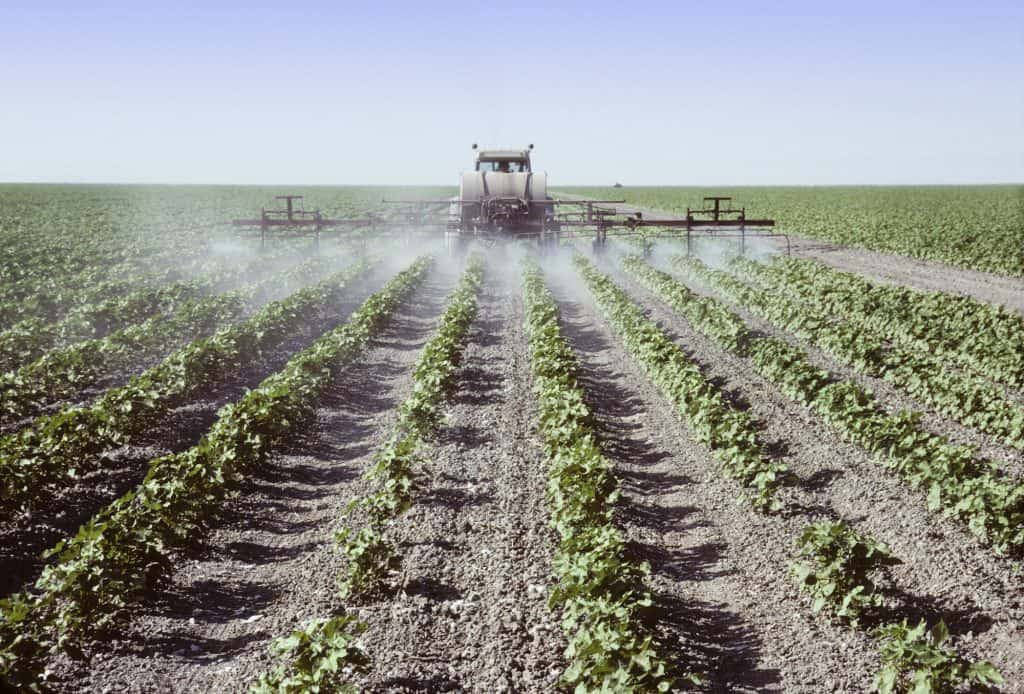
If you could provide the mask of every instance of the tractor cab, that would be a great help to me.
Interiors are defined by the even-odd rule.
[[[532,171],[530,161],[530,152],[532,145],[527,150],[497,150],[479,151],[477,157],[475,168],[477,172],[496,173],[528,173]]]

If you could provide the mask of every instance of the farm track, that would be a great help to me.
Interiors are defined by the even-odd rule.
[[[886,593],[894,612],[887,618],[945,620],[965,656],[991,660],[1007,681],[1004,691],[1024,692],[1024,606],[1012,560],[993,555],[956,522],[927,511],[923,493],[911,489],[873,462],[866,452],[840,439],[824,422],[780,394],[744,360],[727,353],[693,330],[687,322],[638,284],[616,272],[617,279],[682,346],[740,402],[746,402],[754,416],[766,426],[762,436],[776,452],[782,453],[797,482],[779,493],[790,510],[788,535],[777,549],[770,540],[757,540],[755,534],[772,527],[777,520],[748,514],[736,521],[736,536],[726,537],[728,551],[751,544],[753,567],[759,575],[781,572],[786,585],[782,595],[761,595],[783,619],[804,619],[809,629],[824,629],[825,617],[812,615],[807,602],[799,596],[793,583],[783,575],[798,530],[819,518],[842,518],[891,547],[893,554],[905,562],[892,570],[894,589]],[[828,674],[808,672],[806,682],[819,685],[803,691],[819,691]],[[873,653],[870,664],[849,672],[870,674],[878,665]],[[797,659],[798,667],[813,667],[812,659]],[[768,559],[767,551],[781,551],[779,559]],[[868,686],[866,680],[848,691],[862,691]],[[782,687],[787,691],[801,691],[800,685]]]
[[[141,482],[146,473],[148,461],[159,456],[182,451],[193,445],[213,423],[220,407],[236,400],[248,389],[256,387],[265,377],[280,369],[293,354],[309,345],[320,335],[345,321],[364,299],[382,286],[396,270],[387,264],[347,289],[345,300],[335,305],[329,313],[319,317],[284,343],[227,380],[218,382],[190,398],[188,403],[174,409],[161,425],[142,436],[134,443],[106,453],[104,468],[85,474],[74,484],[61,488],[54,497],[30,514],[25,514],[0,527],[0,594],[5,596],[19,589],[38,574],[44,564],[39,554],[76,529],[102,507]]]
[[[973,429],[937,412],[927,404],[903,394],[900,389],[881,378],[866,375],[828,355],[810,342],[797,337],[760,317],[724,293],[720,292],[698,280],[687,277],[672,268],[669,263],[654,265],[698,295],[710,297],[724,303],[757,333],[778,338],[805,351],[813,364],[843,379],[853,380],[870,388],[881,406],[892,413],[902,409],[920,412],[922,429],[947,438],[954,442],[976,447],[980,457],[992,460],[999,468],[1024,480],[1024,455],[991,435]],[[1020,399],[1012,390],[1007,392],[1009,398]],[[950,365],[949,370],[956,370],[956,365]]]
[[[496,262],[487,271],[480,308],[455,379],[456,389],[437,439],[424,454],[426,468],[412,508],[397,519],[389,532],[399,545],[406,588],[394,600],[372,603],[358,612],[370,627],[364,636],[369,653],[388,653],[385,658],[372,658],[372,672],[360,683],[366,692],[445,691],[512,692],[551,692],[561,670],[560,656],[564,646],[556,615],[548,610],[545,598],[550,580],[551,535],[546,525],[542,452],[535,436],[536,407],[530,380],[519,277],[503,277]]]
[[[927,291],[939,291],[967,295],[986,302],[1000,304],[1024,314],[1024,279],[952,266],[942,263],[875,251],[846,247],[820,240],[796,236],[791,238],[794,256],[812,258],[830,266],[862,275],[888,284],[901,285]],[[1014,251],[1008,248],[1007,254]]]
[[[317,409],[316,425],[298,433],[290,445],[244,484],[204,543],[182,557],[169,586],[141,608],[118,641],[95,644],[94,660],[88,669],[75,661],[65,661],[64,691],[104,690],[148,692],[193,691],[246,691],[250,683],[273,663],[268,643],[338,604],[336,581],[341,562],[331,539],[343,518],[346,503],[363,491],[359,476],[387,436],[395,418],[395,409],[411,389],[411,369],[420,348],[430,335],[456,275],[436,270],[400,309],[368,352],[330,388]]]

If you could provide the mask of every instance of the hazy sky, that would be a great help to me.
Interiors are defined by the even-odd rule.
[[[552,186],[563,184],[776,184],[1024,182],[1024,3],[1018,2],[749,2],[419,2],[250,2],[242,3],[56,2],[4,0],[0,14],[0,181],[106,181],[196,183],[452,183],[471,160],[470,144],[516,146],[536,143],[535,167],[549,171]]]

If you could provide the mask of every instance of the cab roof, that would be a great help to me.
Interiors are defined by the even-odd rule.
[[[483,161],[522,160],[524,161],[529,159],[529,150],[479,150],[477,157],[477,161]]]

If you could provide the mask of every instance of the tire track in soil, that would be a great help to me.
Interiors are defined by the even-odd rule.
[[[922,413],[920,424],[926,431],[949,438],[952,442],[971,446],[977,449],[979,455],[994,462],[1000,469],[1019,478],[1024,478],[1024,454],[1004,443],[996,436],[971,428],[936,410],[927,403],[902,393],[898,387],[880,378],[865,375],[840,362],[809,342],[771,324],[731,298],[700,281],[683,276],[668,264],[660,263],[654,266],[667,273],[696,294],[712,298],[723,303],[741,318],[755,334],[776,337],[806,352],[812,364],[844,379],[852,380],[871,389],[880,405],[892,412],[904,409]],[[1004,393],[1012,400],[1021,401],[1020,395],[1003,388]],[[671,310],[668,305],[644,288],[652,298]],[[640,287],[640,283],[622,273],[633,286]],[[948,367],[950,371],[957,371],[955,365]]]
[[[487,273],[478,312],[456,379],[457,392],[448,409],[448,421],[426,453],[423,486],[412,508],[392,526],[392,537],[401,541],[405,587],[395,598],[366,607],[359,611],[370,627],[365,637],[372,653],[389,654],[373,661],[374,670],[363,684],[368,692],[456,691],[499,692],[551,692],[562,670],[561,657],[564,645],[556,616],[546,607],[546,589],[551,577],[550,556],[553,539],[546,525],[548,515],[544,500],[545,478],[540,444],[535,431],[536,414],[518,276],[500,277],[493,262]]]
[[[878,465],[864,450],[844,441],[818,417],[784,397],[746,361],[724,351],[692,329],[686,321],[645,288],[615,270],[615,279],[701,366],[703,371],[718,382],[765,427],[762,436],[772,450],[787,452],[786,462],[798,480],[781,493],[798,522],[784,549],[787,560],[798,530],[821,517],[840,517],[864,533],[886,543],[904,563],[893,568],[894,589],[886,593],[891,609],[883,616],[888,620],[944,620],[956,638],[956,645],[967,658],[991,660],[1007,681],[1002,691],[1024,693],[1024,595],[1020,590],[1021,562],[998,556],[978,543],[963,524],[928,511],[924,492],[916,491]],[[808,605],[801,600],[785,608],[799,610],[811,617]],[[870,667],[878,667],[876,657]]]
[[[739,486],[721,476],[709,451],[691,438],[689,431],[625,349],[583,287],[548,279],[559,302],[564,332],[581,360],[582,381],[601,430],[604,450],[614,462],[622,484],[623,500],[619,519],[640,558],[650,562],[654,615],[667,644],[681,644],[680,650],[666,653],[683,669],[704,673],[710,691],[860,692],[867,689],[875,658],[865,636],[813,617],[787,574],[788,553],[803,519],[760,515],[737,501]]]
[[[434,330],[448,292],[454,287],[456,273],[436,270],[399,310],[368,351],[329,388],[316,411],[316,425],[298,433],[282,452],[242,484],[236,497],[226,503],[224,513],[203,543],[176,559],[178,567],[166,588],[143,604],[117,639],[91,644],[85,661],[60,660],[61,691],[175,692],[180,691],[246,691],[255,677],[277,664],[268,651],[269,642],[316,618],[329,616],[338,605],[336,582],[341,560],[333,546],[333,535],[343,521],[345,504],[359,492],[361,474],[394,425],[396,406],[411,392],[411,370],[420,350]]]
[[[175,408],[161,421],[131,444],[101,454],[102,466],[85,474],[73,483],[60,490],[41,507],[0,526],[0,596],[5,596],[20,589],[38,575],[45,564],[41,557],[42,552],[75,531],[101,508],[142,482],[151,459],[184,450],[195,444],[216,420],[216,414],[221,407],[240,398],[248,389],[255,388],[264,378],[277,371],[297,352],[307,347],[322,334],[344,323],[366,298],[381,287],[397,270],[388,265],[378,268],[362,281],[352,284],[344,299],[296,330],[295,335],[276,348],[244,365],[241,372],[198,393],[188,402]]]

